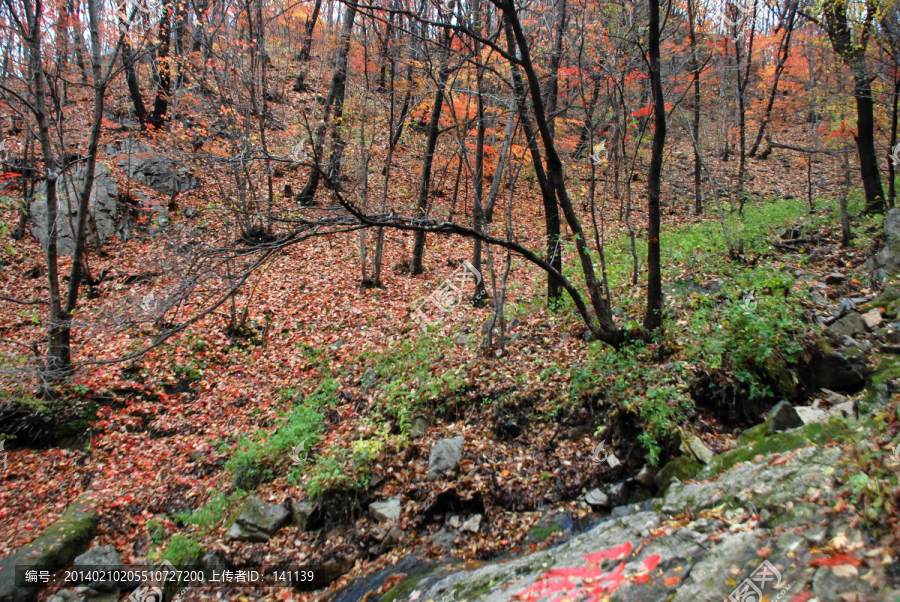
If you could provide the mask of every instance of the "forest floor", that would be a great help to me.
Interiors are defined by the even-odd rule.
[[[384,289],[361,289],[357,232],[310,239],[273,259],[238,297],[239,311],[249,304],[250,337],[230,336],[225,305],[174,339],[134,361],[84,366],[58,400],[29,398],[38,410],[65,405],[72,437],[65,445],[20,447],[10,440],[0,494],[0,556],[12,553],[42,533],[78,497],[86,492],[99,502],[101,517],[96,545],[113,545],[127,564],[165,557],[182,560],[196,549],[213,552],[236,568],[279,564],[318,567],[337,557],[354,559],[333,589],[354,577],[388,565],[414,550],[431,557],[477,562],[552,545],[554,538],[532,541],[528,531],[550,511],[567,508],[590,523],[593,514],[581,497],[599,484],[620,481],[652,461],[660,464],[675,452],[650,431],[673,423],[698,436],[716,454],[733,448],[737,431],[754,424],[777,399],[773,390],[745,414],[686,409],[682,404],[699,378],[712,376],[724,390],[741,390],[741,374],[715,370],[710,357],[728,354],[698,348],[698,338],[710,337],[711,309],[698,296],[734,307],[753,289],[768,300],[784,287],[792,292],[786,315],[760,317],[775,322],[773,340],[810,334],[819,308],[807,287],[834,303],[842,297],[874,295],[861,268],[880,234],[880,218],[854,217],[855,240],[848,250],[839,247],[838,178],[822,163],[813,213],[805,203],[806,174],[788,157],[749,162],[749,188],[756,192],[739,217],[723,198],[725,218],[733,237],[745,241],[742,261],[729,262],[713,202],[702,219],[691,215],[689,156],[683,148],[670,155],[664,181],[686,184],[667,188],[663,233],[665,283],[678,285],[667,296],[667,333],[647,346],[618,352],[588,341],[569,300],[551,312],[543,301],[544,277],[529,264],[513,258],[506,312],[511,324],[504,349],[480,346],[482,327],[492,311],[464,306],[436,329],[424,334],[410,318],[410,310],[471,257],[469,241],[429,235],[425,274],[412,277],[398,269],[410,251],[412,234],[387,232]],[[107,317],[133,312],[142,299],[168,284],[159,280],[126,284],[126,276],[147,273],[163,255],[164,234],[106,246],[91,256],[92,269],[110,268],[116,273],[79,304],[85,327],[76,331],[75,357],[109,360],[125,355],[153,337],[152,321],[127,329]],[[316,497],[330,509],[328,527],[313,533],[287,527],[263,543],[232,542],[224,536],[247,493],[239,487],[248,474],[256,497],[279,504]],[[640,322],[645,286],[630,284],[631,261],[627,233],[621,221],[608,218],[605,225],[612,294],[621,323]],[[25,300],[43,296],[41,247],[29,238],[7,242],[0,293]],[[362,510],[367,502],[397,496],[411,501],[399,523],[403,544],[380,553],[366,553],[385,536]],[[200,189],[181,195],[171,221],[175,229],[217,228],[218,214],[207,201],[215,186],[199,173]],[[477,532],[455,534],[450,546],[434,544],[436,505],[448,501],[477,508],[485,517]],[[457,481],[426,482],[429,452],[436,441],[462,434],[466,452]],[[40,314],[32,306],[0,305],[1,336],[28,344],[42,337]],[[813,265],[804,256],[780,253],[770,244],[792,225],[819,236],[821,253]],[[519,243],[540,248],[542,219],[532,186],[528,202],[515,201]],[[602,439],[622,461],[622,466],[594,465],[591,452]],[[827,394],[798,387],[796,402],[829,404]],[[307,443],[305,464],[298,469],[290,456],[299,442]],[[282,591],[271,596],[309,600],[320,594]],[[9,387],[8,396],[33,395],[35,386]],[[664,396],[649,414],[638,407],[658,393]],[[838,284],[825,284],[825,277],[837,269],[848,276]],[[567,266],[575,261],[569,236],[563,253]],[[428,427],[412,436],[412,420],[422,417]],[[635,205],[641,266],[641,206]],[[188,302],[177,310],[187,316],[198,309]],[[305,405],[316,410],[313,418],[295,410]],[[763,300],[760,311],[783,308]],[[775,388],[771,378],[753,384]],[[797,269],[807,275],[794,287]]]

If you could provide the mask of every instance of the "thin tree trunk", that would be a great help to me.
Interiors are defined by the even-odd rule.
[[[900,76],[897,65],[895,65],[894,82],[892,104],[891,125],[890,152],[897,148],[898,122],[898,99],[900,99]],[[889,177],[888,190],[888,201],[889,207],[894,208],[896,196],[895,185],[896,170],[893,157],[888,160]],[[896,155],[900,155],[899,151]]]
[[[440,132],[439,122],[444,100],[446,86],[450,73],[448,65],[449,28],[444,28],[441,40],[441,55],[438,78],[437,87],[428,128],[428,136],[426,144],[419,189],[416,202],[418,218],[423,218],[428,213],[428,198],[433,162],[438,136]],[[423,262],[426,238],[425,231],[417,231],[415,235],[412,253],[409,266],[410,273],[414,275],[419,274],[423,271]]]
[[[700,68],[696,36],[695,20],[693,0],[689,0],[687,5],[689,25],[689,36],[691,52],[691,64],[693,95],[692,110],[694,135],[699,136],[701,113]],[[698,145],[694,153],[694,176],[695,215],[702,215],[703,209],[701,186],[701,159]]]
[[[790,43],[796,18],[797,6],[796,0],[790,0],[784,26],[785,31],[780,44],[778,57],[772,85],[761,122],[754,142],[748,154],[751,157],[755,157],[760,145],[770,118],[776,96],[780,78],[785,69],[786,63],[789,56]]]
[[[558,11],[554,44],[548,68],[549,72],[546,95],[547,119],[551,136],[555,136],[555,119],[557,110],[558,94],[558,74],[563,52],[563,44],[567,22],[567,0],[558,0]]]
[[[297,198],[300,205],[310,205],[313,201],[321,179],[320,160],[323,155],[324,138],[328,125],[331,120],[331,111],[338,97],[343,101],[347,71],[347,59],[350,49],[351,35],[357,10],[355,3],[346,6],[341,33],[341,42],[336,52],[334,70],[328,94],[323,111],[323,119],[317,129],[313,153],[314,164],[312,168],[306,185]]]
[[[660,55],[659,0],[649,0],[649,28],[648,55],[650,67],[650,79],[653,95],[655,126],[648,179],[648,275],[647,309],[643,326],[650,331],[660,328],[662,324],[663,298],[661,285],[660,244],[660,178],[666,133],[666,119],[661,78]]]
[[[547,260],[557,272],[562,272],[562,256],[560,250],[560,223],[559,210],[553,189],[546,175],[541,155],[537,145],[537,139],[526,106],[526,92],[518,65],[511,65],[511,72],[513,83],[513,88],[521,122],[541,193],[545,217],[545,231],[547,247]],[[548,303],[552,305],[559,299],[562,293],[561,283],[548,271],[547,292]],[[507,26],[506,31],[509,54],[516,54],[516,43],[512,26]]]
[[[162,127],[167,113],[169,100],[172,90],[172,82],[170,64],[170,40],[171,36],[172,0],[162,0],[160,18],[158,28],[159,45],[157,50],[155,62],[155,72],[157,83],[156,95],[154,101],[153,111],[149,119],[151,124],[158,128]]]

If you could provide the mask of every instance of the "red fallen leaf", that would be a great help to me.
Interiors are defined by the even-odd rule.
[[[640,584],[646,583],[649,579],[649,575],[647,574],[642,574],[640,575],[639,575],[634,578],[634,582]]]
[[[661,556],[657,554],[646,557],[642,562],[644,566],[647,571],[651,571],[655,570],[661,560]]]
[[[772,550],[771,547],[766,546],[757,551],[757,555],[760,557],[766,557],[771,554]]]
[[[676,586],[681,582],[681,578],[678,576],[672,576],[665,578],[664,583],[666,587],[672,587]]]
[[[780,456],[769,463],[769,466],[774,466],[786,463],[788,460],[788,458],[784,456]]]
[[[839,553],[832,556],[823,556],[815,558],[809,562],[809,566],[820,566],[833,567],[848,564],[858,568],[862,565],[862,560],[845,553]]]
[[[791,602],[806,602],[814,597],[811,592],[801,592],[791,597]]]
[[[618,559],[629,554],[632,550],[632,544],[626,541],[622,544],[584,556],[582,557],[589,562],[598,564],[607,559]]]

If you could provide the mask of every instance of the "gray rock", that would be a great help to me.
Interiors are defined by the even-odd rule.
[[[113,546],[107,545],[91,549],[87,552],[76,557],[73,564],[75,569],[87,571],[121,570],[123,567],[120,556]],[[88,583],[88,586],[95,590],[118,590],[118,585],[116,581],[94,581]]]
[[[174,193],[187,191],[197,185],[197,180],[185,169],[177,167],[174,161],[168,157],[160,154],[150,145],[139,141],[124,141],[117,152],[115,147],[108,149],[109,153],[115,155],[116,164],[128,175],[137,182],[163,194],[170,195]]]
[[[849,391],[857,389],[864,384],[866,370],[864,354],[858,349],[848,349],[837,352],[823,339],[819,339],[816,343],[809,367],[811,380],[814,388],[826,388],[841,391]]]
[[[595,488],[586,494],[585,499],[586,503],[595,508],[606,508],[611,505],[609,498],[606,494],[599,489]]]
[[[376,520],[380,522],[387,522],[399,518],[401,511],[401,503],[399,497],[392,497],[390,499],[369,504],[369,514]]]
[[[101,566],[118,567],[122,565],[120,556],[113,546],[107,545],[94,548],[76,557],[73,564],[76,569],[82,569],[88,566]]]
[[[891,208],[886,214],[884,220],[884,228],[886,237],[891,238],[900,235],[900,209],[896,208]]]
[[[290,512],[282,506],[266,502],[251,496],[246,501],[232,527],[226,534],[230,539],[248,541],[267,541],[270,536],[287,524],[290,519]]]
[[[412,419],[410,429],[410,438],[415,439],[420,438],[427,434],[430,424],[427,418],[423,416],[418,416]]]
[[[427,476],[427,481],[434,481],[441,477],[446,475],[456,467],[462,459],[464,446],[464,437],[460,436],[442,440],[436,443],[431,451]]]
[[[240,541],[261,543],[269,541],[270,535],[267,533],[249,528],[236,522],[228,529],[225,535],[227,539],[235,541]]]
[[[842,298],[832,312],[835,318],[839,318],[851,312],[856,312],[858,309],[857,305],[850,299]],[[816,292],[813,298],[817,297],[823,300],[823,305],[827,300]]]
[[[833,285],[841,284],[845,281],[847,277],[843,274],[838,272],[832,272],[825,277],[826,284]]]
[[[131,239],[131,225],[128,212],[119,207],[117,184],[109,168],[99,162],[96,167],[94,183],[88,205],[87,234],[87,242],[98,246],[105,243],[107,239],[117,236],[122,241]],[[73,227],[77,222],[78,193],[84,182],[83,171],[77,173],[75,177],[63,176],[57,182],[58,205],[57,226],[58,231],[57,246],[59,255],[73,255],[75,247],[75,238]],[[46,188],[37,190],[35,199],[30,206],[30,212],[32,223],[32,232],[46,252],[48,241],[47,224],[49,219],[46,198]]]
[[[793,405],[786,401],[781,401],[771,409],[766,419],[767,427],[767,433],[772,434],[803,426],[804,422],[798,414]]]
[[[821,409],[810,407],[801,407],[803,406],[795,408],[796,413],[797,412],[804,424],[821,423],[826,421],[830,417],[828,412]]]
[[[867,333],[868,329],[866,323],[858,313],[849,313],[826,329],[826,334],[834,341],[840,341],[843,336],[848,336],[852,338]]]
[[[188,207],[184,210],[183,215],[188,219],[193,219],[198,214],[197,210],[193,207]]]
[[[694,458],[703,464],[707,464],[713,459],[714,454],[699,437],[692,435],[683,436],[681,448],[684,453]]]
[[[791,462],[770,466],[765,462],[747,462],[737,465],[720,475],[716,481],[701,483],[673,483],[669,488],[662,504],[662,512],[669,515],[680,514],[690,505],[693,512],[715,507],[724,501],[735,507],[777,508],[790,501],[795,501],[798,488],[805,491],[807,487],[817,487],[826,482],[825,469],[837,467],[841,453],[839,449],[810,447],[801,449]],[[701,472],[697,478],[708,476]]]
[[[56,595],[48,599],[48,602],[85,602],[86,596],[72,589],[64,589],[59,591]]]
[[[634,478],[634,480],[648,488],[654,488],[656,475],[658,474],[658,470],[647,463]]]
[[[473,533],[478,533],[480,528],[480,524],[482,519],[482,514],[474,514],[461,524],[460,531],[465,531]]]
[[[608,497],[612,506],[618,506],[623,504],[627,501],[628,491],[628,485],[624,482],[620,482],[611,486],[608,491]]]
[[[317,511],[317,506],[309,502],[302,501],[300,502],[292,502],[292,522],[302,531],[308,530],[311,525],[314,516]]]

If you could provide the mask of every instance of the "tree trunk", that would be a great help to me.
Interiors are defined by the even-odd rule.
[[[857,129],[856,140],[862,181],[866,199],[866,213],[880,213],[884,211],[884,192],[881,184],[874,144],[874,113],[870,77],[867,72],[866,48],[870,33],[878,8],[874,0],[866,0],[866,13],[861,20],[861,30],[855,37],[850,27],[847,15],[847,6],[843,0],[825,0],[823,7],[823,18],[825,27],[835,52],[854,75],[854,93],[857,110]]]
[[[547,261],[558,272],[562,272],[562,256],[560,250],[560,221],[559,210],[553,189],[546,175],[541,155],[537,145],[537,139],[526,106],[526,92],[518,65],[511,65],[513,88],[526,141],[531,157],[542,198],[545,217],[545,231],[547,247]],[[548,303],[552,305],[559,299],[562,293],[562,285],[552,274],[548,271],[547,292]],[[516,40],[511,26],[507,22],[506,31],[509,54],[516,54]]]
[[[648,270],[647,309],[643,326],[650,331],[658,329],[662,324],[663,298],[661,286],[660,245],[660,178],[666,133],[666,119],[661,78],[660,57],[659,0],[649,0],[649,30],[648,53],[650,72],[650,81],[653,95],[655,126],[648,179]]]
[[[305,20],[305,27],[303,47],[297,57],[299,62],[307,62],[310,56],[314,30],[319,14],[321,8],[322,0],[315,0],[315,1],[312,13],[309,18]]]
[[[551,55],[548,69],[549,73],[546,94],[547,119],[551,136],[555,136],[555,119],[557,110],[558,94],[558,74],[563,52],[563,44],[567,21],[567,0],[558,0],[558,11],[553,50]]]
[[[357,9],[355,4],[347,5],[341,32],[341,43],[336,52],[334,70],[328,94],[323,111],[323,117],[322,121],[317,129],[313,152],[313,160],[315,164],[312,168],[306,185],[297,198],[300,205],[308,205],[313,202],[321,177],[319,162],[323,155],[324,137],[331,115],[331,111],[338,97],[343,99],[346,82],[347,68],[352,31]]]
[[[155,74],[157,82],[157,87],[152,114],[149,119],[150,123],[158,128],[162,127],[167,113],[168,103],[172,90],[172,83],[170,65],[170,47],[172,8],[172,0],[162,0],[160,18],[158,28],[159,45],[157,50],[155,62]]]
[[[900,76],[897,65],[895,65],[894,83],[892,105],[891,126],[890,153],[897,148],[898,120],[898,100],[900,100]],[[895,187],[895,181],[896,171],[893,156],[888,161],[889,170],[888,199],[888,204],[892,209],[895,205],[896,194]],[[900,149],[898,149],[897,155],[900,155]]]
[[[857,131],[856,138],[862,181],[866,197],[866,213],[884,213],[884,195],[877,163],[877,157],[874,144],[874,112],[870,81],[867,77],[856,79],[854,93],[856,98],[857,114]]]
[[[502,9],[512,28],[519,51],[521,66],[526,75],[534,110],[535,118],[545,149],[548,181],[555,192],[560,206],[573,235],[586,285],[589,291],[598,324],[590,324],[589,327],[598,338],[614,346],[620,345],[624,337],[613,321],[609,300],[595,274],[592,257],[581,225],[574,211],[567,193],[562,163],[554,144],[541,97],[539,80],[532,62],[526,36],[517,15],[515,5],[511,0],[491,0]]]
[[[444,100],[446,86],[450,72],[448,67],[449,55],[448,49],[450,40],[449,28],[444,28],[441,40],[442,51],[440,63],[437,87],[428,128],[428,136],[426,144],[419,189],[417,197],[417,218],[423,218],[427,213],[431,175],[438,136],[440,132],[439,122]],[[425,249],[426,235],[424,231],[417,231],[415,235],[409,270],[412,275],[419,274],[424,270],[422,265]]]
[[[693,92],[692,112],[693,122],[693,136],[699,137],[699,133],[701,114],[700,65],[698,58],[693,0],[688,0],[689,37],[691,52],[691,65]],[[702,215],[703,209],[701,186],[701,168],[702,160],[699,153],[699,145],[696,145],[694,155],[694,176],[695,215]]]
[[[784,22],[785,31],[780,44],[777,64],[772,85],[762,119],[754,142],[748,154],[751,157],[755,157],[765,133],[766,128],[773,108],[780,78],[785,69],[786,64],[789,54],[790,42],[796,18],[797,6],[796,0],[790,0],[788,8],[788,12]]]

